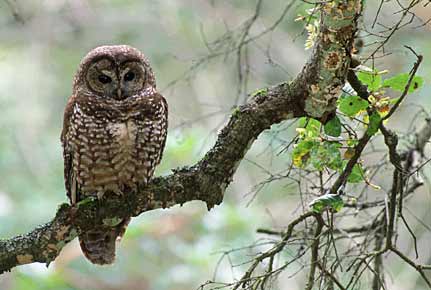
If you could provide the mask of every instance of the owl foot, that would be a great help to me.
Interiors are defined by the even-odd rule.
[[[117,190],[113,191],[114,194],[121,197],[122,195],[123,197],[124,193],[122,190]]]
[[[105,192],[103,192],[99,191],[98,193],[97,191],[97,199],[102,200]]]

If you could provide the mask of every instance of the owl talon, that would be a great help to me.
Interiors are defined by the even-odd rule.
[[[102,200],[104,195],[104,192],[97,192],[97,199]]]

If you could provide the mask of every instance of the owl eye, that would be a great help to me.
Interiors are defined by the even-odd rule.
[[[102,74],[98,76],[98,80],[103,84],[106,84],[111,82],[113,80],[110,77],[103,74]]]
[[[132,81],[135,77],[135,73],[131,72],[127,72],[124,76],[124,80],[127,81]]]

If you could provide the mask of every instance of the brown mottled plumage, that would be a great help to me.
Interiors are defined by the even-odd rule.
[[[167,102],[156,90],[155,78],[148,62],[142,53],[136,49],[125,45],[103,46],[90,51],[82,61],[74,79],[73,92],[65,108],[63,129],[61,139],[63,146],[65,186],[72,205],[89,196],[101,197],[108,192],[119,194],[137,189],[138,185],[145,185],[153,175],[155,167],[160,162],[167,134]],[[115,241],[123,235],[130,219],[126,219],[113,227],[102,225],[79,236],[81,248],[86,257],[95,264],[112,264],[115,257]]]

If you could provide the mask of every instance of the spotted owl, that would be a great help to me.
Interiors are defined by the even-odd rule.
[[[65,108],[63,128],[61,138],[63,149],[65,186],[72,206],[89,196],[101,198],[108,193],[121,195],[126,192],[132,192],[148,183],[161,159],[167,135],[167,104],[163,96],[157,92],[154,74],[145,56],[136,49],[125,45],[97,47],[88,53],[81,62],[73,83],[73,92]],[[128,217],[114,227],[101,225],[79,236],[80,245],[84,254],[93,264],[112,264],[115,258],[115,244],[117,239],[121,238],[130,220]]]

